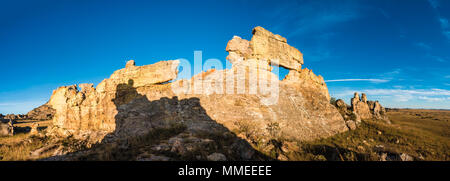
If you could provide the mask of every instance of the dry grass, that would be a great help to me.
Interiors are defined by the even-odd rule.
[[[45,140],[31,136],[26,132],[29,132],[31,126],[34,122],[38,122],[40,126],[37,128],[41,130],[44,129],[51,124],[51,121],[45,121],[25,120],[21,120],[14,123],[15,129],[15,135],[10,137],[0,137],[0,161],[16,161],[33,160],[38,158],[30,158],[30,152],[44,146]],[[41,157],[47,156],[46,154]]]
[[[382,121],[370,120],[364,120],[360,126],[356,129],[327,138],[313,141],[299,143],[291,142],[298,151],[289,153],[286,157],[290,160],[325,160],[362,161],[376,161],[380,160],[380,154],[385,153],[392,155],[397,155],[405,153],[418,160],[446,161],[450,160],[450,111],[436,110],[417,110],[404,109],[400,110],[391,110],[387,113],[391,120],[392,124],[388,124]],[[175,126],[170,129],[155,130],[144,136],[126,140],[129,145],[127,148],[120,148],[121,143],[101,144],[93,147],[88,154],[75,160],[133,160],[140,152],[139,150],[183,132],[185,128]],[[30,158],[30,151],[35,150],[45,145],[48,140],[30,136],[26,131],[31,124],[31,121],[24,121],[15,125],[18,133],[11,137],[0,137],[0,160],[32,160],[45,157],[50,155],[43,155],[38,158]],[[226,145],[230,144],[222,136],[205,135],[205,138],[213,139],[216,143],[224,142],[218,145]],[[242,126],[240,132],[249,132],[249,126]],[[40,123],[41,126],[49,123],[44,122]],[[270,156],[277,158],[275,154]],[[178,158],[182,160],[187,158]]]
[[[20,133],[10,137],[0,137],[0,160],[3,161],[16,161],[33,160],[37,158],[31,158],[30,156],[30,152],[39,148],[43,146],[44,144],[44,140],[41,140],[36,138],[32,138],[26,133]],[[26,139],[29,138],[31,139]]]
[[[416,160],[446,161],[450,160],[450,132],[449,125],[450,111],[422,110],[399,110],[388,112],[392,124],[388,124],[384,122],[380,121],[369,120],[363,121],[361,126],[354,130],[339,134],[329,138],[299,144],[302,150],[290,156],[295,160],[334,160],[357,161],[376,161],[380,159],[380,153],[387,153],[393,155],[397,155],[405,153],[411,156]]]

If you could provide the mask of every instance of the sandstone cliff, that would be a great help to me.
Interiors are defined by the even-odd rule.
[[[54,109],[53,128],[49,129],[49,135],[70,136],[104,142],[145,135],[159,129],[170,129],[176,125],[182,125],[182,131],[153,145],[175,154],[185,155],[203,144],[211,144],[204,135],[216,135],[230,141],[214,146],[221,147],[226,158],[243,159],[255,159],[253,148],[267,155],[276,150],[275,158],[284,159],[287,152],[297,149],[296,143],[300,141],[311,140],[330,136],[348,130],[343,118],[337,109],[329,103],[330,97],[323,78],[314,74],[311,70],[301,68],[303,61],[302,54],[295,48],[287,44],[287,40],[260,27],[255,27],[251,41],[244,40],[236,36],[228,42],[226,49],[229,53],[227,58],[233,65],[231,69],[219,70],[212,69],[191,78],[169,82],[177,77],[179,61],[163,61],[150,65],[136,66],[134,61],[129,61],[124,68],[114,72],[109,79],[105,79],[96,88],[91,84],[66,86],[56,89],[47,104]],[[280,81],[277,75],[269,71],[272,65],[278,65],[291,70],[285,79]],[[191,150],[187,149],[192,142],[196,142]],[[153,158],[158,151],[150,151]],[[207,156],[200,159],[212,158],[208,152]]]

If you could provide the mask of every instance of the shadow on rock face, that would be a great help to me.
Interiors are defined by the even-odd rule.
[[[137,90],[133,86],[133,80],[129,80],[127,84],[118,84],[116,96],[113,100],[118,112],[115,117],[116,125],[115,131],[105,136],[103,140],[99,143],[94,145],[90,148],[75,152],[62,156],[63,160],[130,160],[153,161],[186,160],[211,160],[215,161],[234,160],[272,160],[271,158],[257,151],[245,140],[238,137],[231,131],[208,116],[204,108],[202,107],[198,98],[183,99],[179,100],[176,96],[171,98],[163,97],[158,100],[149,100],[145,95],[139,94]]]

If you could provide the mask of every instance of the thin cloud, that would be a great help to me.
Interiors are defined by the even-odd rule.
[[[441,26],[442,32],[442,33],[446,38],[450,40],[450,36],[449,23],[447,19],[442,17],[440,17],[439,20]]]
[[[429,58],[436,61],[441,62],[446,62],[446,59],[442,58],[442,57],[429,54],[428,55],[427,53],[426,58]]]
[[[389,14],[384,10],[380,8],[380,10],[379,8],[380,12],[386,19],[390,19],[391,18]]]
[[[443,17],[439,18],[439,22],[440,22],[442,28],[447,29],[445,28],[449,28],[449,23],[447,19],[445,18],[441,18]]]
[[[422,42],[417,42],[419,43],[414,43],[415,46],[426,50],[430,50],[433,48],[431,46]]]
[[[439,98],[433,97],[419,96],[418,98],[421,100],[423,100],[431,102],[441,102],[450,100],[450,97],[443,97]]]
[[[439,1],[437,0],[428,0],[429,3],[432,8],[437,9],[439,6]]]
[[[358,14],[352,11],[342,11],[346,13],[338,12],[339,11],[333,12],[334,11],[328,12],[329,11],[322,13],[315,16],[311,17],[311,19],[301,19],[299,20],[295,23],[299,28],[289,34],[290,37],[304,34],[315,30],[319,30],[327,28],[335,25],[341,23],[349,21],[357,18]]]
[[[433,55],[430,53],[432,49],[432,46],[428,44],[421,42],[417,42],[413,44],[415,46],[426,51],[425,59],[426,58],[430,59],[440,62],[446,62],[446,59],[442,57],[434,55]],[[447,36],[448,36],[449,40],[450,38],[450,31],[449,31]]]
[[[388,82],[391,80],[381,79],[336,79],[334,80],[327,80],[324,82],[345,82],[360,81],[366,81],[374,83],[383,83]]]
[[[325,31],[325,32],[335,25],[359,18],[361,15],[360,5],[355,1],[343,1],[337,2],[331,1],[325,5],[322,3],[316,1],[298,2],[294,1],[290,3],[285,4],[278,8],[283,10],[281,11],[277,11],[271,14],[273,19],[280,23],[276,26],[285,29],[293,30],[287,34],[287,38],[292,37],[306,35],[304,34],[313,35],[317,34],[317,31]]]
[[[18,106],[22,105],[35,104],[39,102],[0,102],[0,107],[7,106]]]
[[[378,95],[396,95],[394,94],[402,95],[409,94],[407,95],[435,96],[450,96],[450,90],[440,89],[367,89],[369,90],[364,90],[368,93]]]
[[[438,8],[440,5],[440,1],[436,0],[428,0],[428,2],[433,9],[436,15],[437,15],[437,19],[439,22],[441,27],[442,35],[448,39],[449,41],[450,39],[450,29],[449,31],[450,26],[447,18],[441,16],[439,11]]]
[[[444,31],[443,34],[447,39],[450,39],[450,31]]]
[[[341,98],[347,98],[353,96],[354,92],[362,93],[366,93],[370,97],[375,100],[378,99],[383,100],[387,102],[396,102],[400,103],[411,102],[423,101],[432,102],[436,102],[444,103],[450,101],[450,90],[440,89],[356,89],[342,88],[344,89],[331,91],[333,94],[331,95]]]
[[[379,75],[378,77],[382,77],[382,79],[391,80],[397,77],[399,76],[397,75],[400,75],[403,70],[398,68],[399,69],[395,69],[389,72],[386,72]]]

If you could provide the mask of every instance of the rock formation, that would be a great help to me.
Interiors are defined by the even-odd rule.
[[[368,101],[365,93],[362,93],[360,102],[359,100],[358,102],[357,95],[359,93],[355,93],[355,96],[352,100],[352,110],[362,118],[360,119],[372,119],[385,120],[389,120],[386,114],[386,112],[385,108],[380,105],[378,101]],[[356,100],[355,104],[353,104],[353,100]]]
[[[286,39],[257,26],[253,31],[252,40],[248,41],[235,36],[228,43],[226,49],[230,54],[226,57],[233,65],[231,69],[219,70],[212,69],[194,76],[190,79],[185,79],[169,82],[177,77],[179,61],[163,61],[150,65],[136,66],[134,60],[127,62],[125,68],[115,71],[109,79],[104,79],[96,88],[91,84],[74,85],[61,87],[55,90],[47,105],[54,109],[53,128],[49,129],[49,134],[63,136],[73,135],[80,138],[88,136],[95,141],[116,140],[145,135],[158,129],[169,129],[175,125],[181,125],[185,128],[182,132],[160,141],[155,147],[181,155],[186,155],[204,144],[223,148],[219,154],[216,149],[200,158],[214,160],[243,160],[254,159],[256,154],[251,148],[256,148],[267,155],[275,150],[282,155],[287,151],[297,149],[290,142],[306,141],[330,136],[348,130],[343,118],[335,107],[329,103],[330,97],[323,78],[314,74],[311,70],[301,68],[303,61],[302,54],[295,48],[287,44]],[[278,65],[291,70],[285,79],[280,81],[277,75],[271,72],[271,65]],[[226,145],[216,145],[202,135],[219,135],[230,140]],[[162,157],[153,153],[141,154],[140,159],[160,160]]]
[[[26,119],[28,118],[27,115],[17,114],[7,114],[6,116],[2,116],[2,119],[13,120],[11,121],[20,120]]]
[[[265,63],[273,65],[277,65],[289,69],[296,70],[300,70],[303,63],[303,56],[301,52],[295,48],[287,44],[287,40],[279,35],[275,35],[267,30],[261,27],[255,27],[253,30],[253,36],[251,41],[245,40],[237,36],[234,36],[233,39],[228,42],[226,49],[229,53],[228,60],[233,63],[240,57],[247,61],[256,60],[262,64]]]
[[[354,98],[351,99],[352,105],[351,104],[353,112],[360,116],[361,119],[371,119],[372,117],[369,107],[367,103],[367,98],[365,94],[362,94],[362,98],[360,101],[358,93],[355,93],[355,94]]]
[[[127,63],[126,68],[115,71],[109,79],[104,79],[95,89],[92,84],[79,84],[80,92],[77,85],[67,86],[60,87],[54,91],[48,103],[56,111],[53,120],[53,125],[64,135],[77,134],[86,131],[92,131],[111,132],[115,130],[116,126],[116,122],[115,117],[118,113],[118,109],[117,105],[126,104],[135,99],[138,93],[129,91],[142,87],[145,87],[162,83],[175,79],[177,75],[177,71],[178,61],[162,61],[151,65],[141,66],[135,66],[133,59]]]
[[[54,114],[55,114],[55,110],[50,106],[46,104],[43,105],[38,107],[27,113],[27,118],[33,120],[50,120],[52,119]]]
[[[39,125],[38,123],[32,123],[30,132],[28,133],[34,135],[38,133],[38,129]]]
[[[352,129],[356,128],[356,125],[360,123],[361,119],[365,120],[366,119],[370,119],[383,120],[389,123],[389,119],[387,116],[385,108],[380,105],[378,101],[368,101],[365,93],[362,93],[360,100],[359,94],[356,91],[353,98],[351,98],[351,106],[348,106],[342,99],[338,99],[335,104],[335,105],[341,114],[344,118],[348,127]]]

